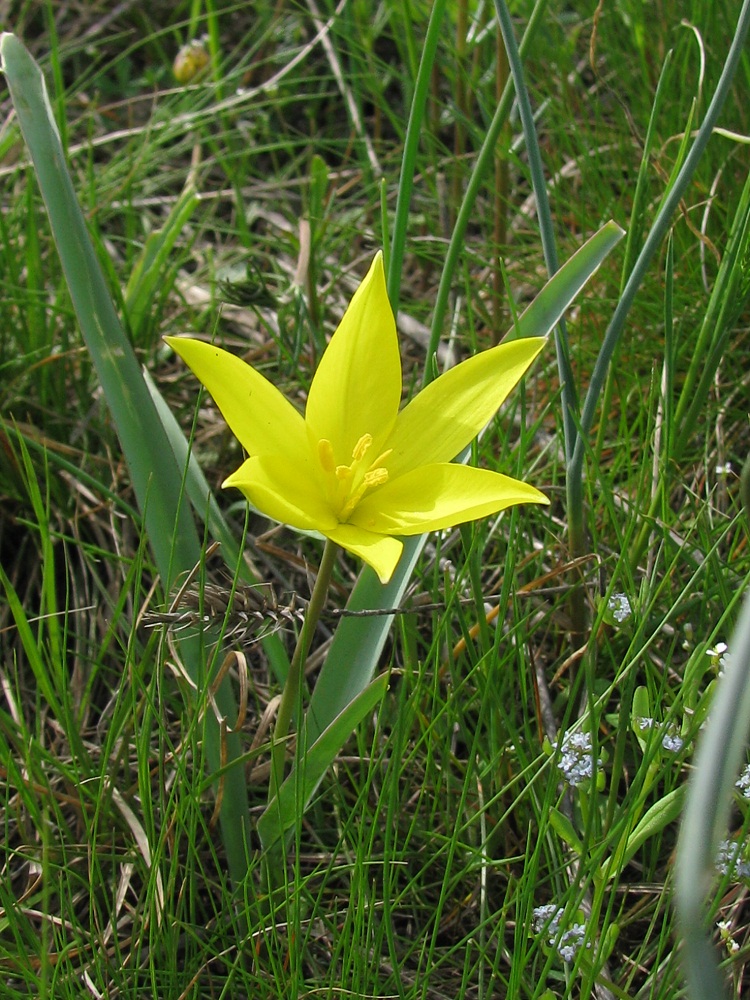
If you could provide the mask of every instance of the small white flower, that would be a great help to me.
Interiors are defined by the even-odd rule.
[[[553,904],[547,904],[534,908],[532,915],[534,931],[539,934],[546,930],[546,935],[549,945],[555,948],[564,962],[572,962],[584,943],[586,928],[583,923],[576,923],[559,934],[561,921],[564,914],[564,907],[560,907]],[[590,942],[585,942],[586,947],[591,947]]]
[[[745,798],[750,800],[750,763],[745,768],[735,784]]]
[[[623,593],[616,593],[611,595],[608,601],[608,609],[611,611],[614,618],[618,623],[622,623],[632,614],[632,610],[630,602],[627,596]]]
[[[684,747],[684,742],[673,725],[671,726],[663,733],[661,741],[663,749],[673,753],[679,752]],[[643,732],[651,729],[657,726],[656,720],[648,717],[634,717],[634,721],[637,728]]]
[[[719,464],[715,466],[715,471],[716,475],[722,476],[726,476],[732,472],[732,462],[728,462],[724,464]]]
[[[720,874],[727,875],[736,880],[750,878],[750,864],[740,858],[742,845],[736,841],[724,840],[719,845],[714,866]]]
[[[714,648],[710,648],[706,650],[706,654],[713,659],[719,659],[723,654],[727,652],[728,648],[727,644],[723,642],[718,642]]]
[[[591,734],[580,731],[573,731],[565,733],[560,750],[560,758],[557,765],[565,778],[571,786],[576,787],[585,780],[592,778],[594,771],[594,759],[592,751]],[[596,766],[601,766],[601,759],[596,759]]]
[[[584,924],[577,923],[573,925],[561,935],[557,948],[558,953],[565,962],[572,962],[583,944],[585,939],[586,929]],[[586,942],[587,947],[590,947],[590,942]]]
[[[554,904],[545,904],[534,908],[532,913],[534,930],[537,934],[541,933],[549,921],[547,928],[548,935],[554,937],[559,927],[560,921],[565,909]]]
[[[665,733],[662,739],[662,747],[666,750],[673,753],[677,753],[684,747],[684,740],[673,730]]]
[[[730,664],[731,660],[731,654],[726,643],[722,642],[717,642],[715,647],[707,649],[706,653],[711,659],[711,666],[718,671],[718,676],[721,677]]]
[[[732,938],[732,927],[730,921],[718,921],[716,926],[720,933],[720,936],[726,947],[730,955],[736,953],[739,949],[739,943]]]

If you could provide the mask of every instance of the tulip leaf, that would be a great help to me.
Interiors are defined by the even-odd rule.
[[[45,205],[76,315],[112,415],[158,570],[167,593],[178,575],[193,568],[200,558],[201,546],[183,491],[182,474],[133,350],[118,317],[73,186],[41,70],[19,39],[10,33],[0,34],[0,67],[4,73]],[[242,770],[237,770],[238,779],[225,781],[221,814],[222,832],[232,878],[237,883],[245,877],[247,866],[248,801]],[[228,734],[223,761],[219,724],[213,712],[206,712],[205,745],[210,773],[241,755],[238,735]],[[204,653],[196,637],[176,638],[187,669],[195,679],[201,676]],[[215,694],[220,715],[234,721],[238,711],[228,678]]]
[[[514,332],[517,337],[543,336],[551,332],[563,314],[612,249],[620,242],[625,232],[613,221],[609,221],[582,246],[572,256],[547,282],[521,316]]]
[[[181,493],[181,473],[176,464],[142,376],[140,366],[123,330],[93,246],[66,164],[64,153],[40,68],[18,38],[5,32],[0,37],[0,60],[48,214],[50,224],[81,331],[106,397],[125,456],[156,561],[166,589],[180,570],[197,562],[200,552],[197,533]]]
[[[366,687],[348,703],[342,712],[334,718],[326,728],[312,739],[308,730],[306,751],[298,753],[298,760],[302,760],[302,766],[295,767],[281,786],[278,796],[271,800],[258,821],[258,830],[264,849],[269,850],[293,827],[327,771],[354,729],[380,702],[388,686],[388,674],[382,674]]]

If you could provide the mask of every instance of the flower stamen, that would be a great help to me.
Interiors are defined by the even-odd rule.
[[[330,440],[323,438],[318,441],[318,456],[322,467],[326,473],[330,473],[334,472],[335,468],[333,449]]]
[[[387,482],[389,475],[384,463],[393,450],[389,448],[380,454],[374,462],[367,462],[367,455],[373,444],[373,436],[366,432],[358,440],[353,448],[351,463],[347,465],[336,465],[332,445],[328,439],[319,439],[318,444],[318,454],[322,470],[333,479],[335,484],[330,495],[330,500],[336,511],[337,516],[342,523],[347,521],[366,492]]]
[[[371,446],[373,441],[372,434],[367,433],[362,435],[355,446],[352,455],[353,463],[357,463],[361,461]]]
[[[364,476],[363,483],[366,489],[372,488],[383,484],[388,480],[389,476],[387,469],[380,467],[369,470]]]

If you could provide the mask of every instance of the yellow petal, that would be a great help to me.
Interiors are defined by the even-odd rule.
[[[353,524],[341,524],[334,530],[325,532],[326,536],[347,550],[361,558],[375,570],[382,584],[388,583],[397,565],[403,549],[403,543],[396,538],[372,533]]]
[[[521,502],[548,503],[548,499],[533,486],[498,473],[457,464],[445,463],[424,466],[387,483],[364,497],[353,513],[352,522],[368,530],[383,534],[412,535],[445,528],[489,515]]]
[[[189,338],[165,337],[166,342],[178,353],[211,394],[230,428],[249,454],[283,454],[291,465],[302,462],[308,451],[306,430],[302,416],[270,381],[235,355],[213,345]]]
[[[336,527],[338,521],[319,489],[317,478],[308,460],[307,464],[291,465],[284,459],[268,456],[249,458],[221,484],[225,487],[235,487],[241,490],[256,509],[272,519],[302,530],[313,530],[325,533]]]
[[[448,462],[456,457],[487,424],[546,343],[546,338],[527,338],[501,344],[472,357],[446,372],[426,387],[401,411],[387,445],[393,452],[386,463],[390,474],[394,478],[421,465],[438,462]]]
[[[373,436],[372,460],[378,456],[396,418],[401,396],[401,365],[396,327],[386,288],[382,253],[378,253],[364,279],[354,295],[318,366],[310,389],[305,416],[311,436],[311,446],[316,447],[320,439],[331,441],[334,465],[348,465],[358,442],[367,434]]]

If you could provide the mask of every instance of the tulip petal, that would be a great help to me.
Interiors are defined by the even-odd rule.
[[[373,439],[371,459],[376,460],[396,418],[402,392],[400,355],[396,327],[386,288],[382,253],[378,253],[364,279],[354,295],[317,368],[309,393],[305,418],[310,432],[312,448],[322,438],[331,442],[335,465],[349,465],[357,442],[368,433]]]
[[[352,524],[341,524],[335,530],[324,532],[328,538],[362,559],[374,569],[383,585],[388,583],[397,565],[403,549],[403,542],[389,536],[376,534]]]
[[[362,499],[353,513],[352,521],[370,531],[385,534],[412,535],[446,528],[494,513],[521,502],[550,503],[545,495],[526,483],[491,471],[450,463],[425,465],[386,483]]]
[[[165,341],[179,354],[210,393],[232,431],[250,455],[271,454],[283,455],[292,466],[302,461],[309,451],[303,417],[273,384],[249,365],[236,356],[216,346],[194,339],[178,337],[164,337]]]
[[[269,456],[256,457],[248,459],[222,483],[222,487],[237,487],[260,512],[272,519],[302,530],[313,530],[325,533],[337,527],[338,521],[318,486],[318,481],[309,464],[292,465],[285,459]]]
[[[487,424],[546,343],[546,338],[526,338],[505,343],[475,355],[446,372],[427,386],[400,412],[387,446],[394,450],[386,463],[391,477],[398,478],[408,471],[430,463],[451,461],[468,445]]]

